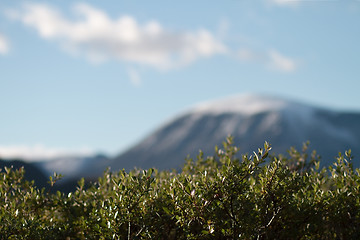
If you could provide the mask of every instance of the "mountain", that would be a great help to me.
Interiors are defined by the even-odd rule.
[[[27,162],[17,159],[0,159],[0,168],[9,167],[13,166],[14,169],[18,169],[24,166],[25,174],[24,178],[29,181],[34,181],[36,186],[40,189],[44,187],[49,190],[54,192],[58,190],[65,192],[75,191],[78,182],[83,176],[87,182],[94,181],[100,176],[102,176],[109,162],[109,158],[102,154],[96,154],[98,155],[84,157],[80,156],[65,156],[41,161]],[[49,177],[55,172],[64,176],[51,188],[49,183]]]
[[[24,167],[25,172],[24,176],[25,180],[30,181],[34,181],[35,185],[40,188],[47,187],[48,187],[47,181],[49,181],[49,180],[38,167],[31,163],[27,163],[20,160],[15,159],[11,160],[6,160],[0,159],[0,168],[4,170],[4,167],[8,167],[8,168],[12,166],[15,169],[19,169],[22,167]]]
[[[153,133],[127,151],[113,159],[110,164],[112,171],[124,168],[128,170],[137,167],[146,169],[153,167],[164,169],[177,168],[182,165],[187,154],[194,158],[200,149],[207,155],[213,155],[215,145],[221,146],[222,141],[230,134],[234,136],[235,144],[240,147],[240,153],[251,153],[259,147],[263,146],[264,141],[268,141],[273,147],[272,153],[285,153],[292,145],[300,150],[304,142],[310,141],[310,148],[316,150],[322,157],[322,164],[326,165],[332,163],[339,152],[351,149],[355,156],[360,156],[360,113],[342,112],[313,106],[285,99],[270,96],[254,95],[241,95],[199,104],[166,123]]]

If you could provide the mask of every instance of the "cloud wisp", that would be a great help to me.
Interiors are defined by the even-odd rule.
[[[282,54],[276,50],[272,49],[267,51],[261,52],[256,52],[249,49],[242,49],[237,52],[236,56],[240,61],[247,62],[259,63],[264,65],[268,67],[269,69],[282,72],[292,72],[296,71],[298,67],[298,63],[293,59]]]
[[[135,69],[131,68],[129,69],[128,70],[128,75],[130,79],[131,84],[136,87],[140,87],[142,85],[142,81],[139,73]]]
[[[304,0],[266,0],[270,3],[274,5],[281,6],[289,6],[294,7],[298,6],[298,4],[302,1]],[[317,0],[313,0],[315,1]]]
[[[10,51],[10,47],[9,43],[7,39],[4,35],[0,34],[0,55],[5,55]]]
[[[268,65],[270,68],[284,72],[293,72],[297,69],[298,65],[294,60],[281,54],[277,51],[275,50],[269,50],[268,53]]]
[[[212,33],[204,29],[192,32],[188,31],[173,31],[166,29],[157,21],[151,21],[141,24],[132,16],[122,16],[116,19],[111,19],[106,13],[87,4],[78,4],[74,6],[73,11],[76,17],[72,19],[64,16],[61,12],[50,6],[42,4],[26,4],[19,10],[11,10],[8,15],[27,26],[35,29],[42,38],[56,41],[64,48],[76,54],[80,54],[93,62],[100,62],[105,60],[112,59],[146,65],[154,67],[158,69],[168,69],[180,67],[187,65],[203,57],[210,57],[216,54],[222,54],[227,51],[226,46],[216,39]]]

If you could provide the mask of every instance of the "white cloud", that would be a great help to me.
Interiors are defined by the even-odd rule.
[[[0,54],[4,55],[8,53],[10,49],[9,43],[7,39],[1,34],[0,35]]]
[[[227,48],[208,31],[204,29],[192,32],[186,31],[173,31],[166,29],[157,21],[150,21],[140,25],[133,16],[122,16],[116,19],[111,19],[106,13],[87,4],[79,4],[75,5],[73,10],[75,14],[76,18],[73,19],[65,17],[58,11],[52,7],[42,4],[26,4],[19,10],[12,10],[8,12],[12,18],[20,21],[27,26],[35,29],[42,38],[57,41],[65,49],[69,50],[73,53],[83,55],[91,61],[96,62],[112,59],[140,64],[148,65],[160,69],[167,69],[179,67],[189,64],[202,57],[209,57],[216,54],[222,54],[226,52]]]
[[[37,160],[50,159],[58,157],[75,156],[88,156],[93,154],[94,152],[88,148],[84,147],[77,149],[69,149],[61,148],[47,147],[41,144],[31,145],[33,146],[25,145],[4,145],[0,146],[0,158],[8,158],[6,159],[14,158],[18,158],[26,160]]]
[[[245,62],[250,62],[263,64],[273,70],[284,72],[293,72],[297,70],[298,66],[297,62],[293,59],[289,57],[287,57],[280,53],[276,50],[272,49],[267,51],[259,52],[254,51],[249,49],[240,49],[237,53],[237,58],[242,61]]]

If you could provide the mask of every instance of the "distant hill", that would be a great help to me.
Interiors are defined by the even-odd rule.
[[[235,144],[240,147],[240,153],[251,153],[259,147],[263,146],[264,141],[268,141],[273,147],[273,153],[285,153],[292,145],[300,150],[303,143],[309,140],[311,149],[315,149],[322,157],[322,164],[328,164],[333,162],[339,151],[343,152],[351,148],[356,157],[360,157],[360,113],[346,113],[312,106],[276,97],[255,95],[241,95],[228,98],[202,103],[176,117],[162,126],[153,133],[127,151],[119,155],[110,162],[111,170],[126,169],[131,169],[135,167],[145,168],[156,167],[160,169],[166,169],[177,168],[183,164],[186,156],[195,157],[200,148],[205,154],[213,155],[215,145],[221,146],[222,141],[230,134],[234,136]]]
[[[40,188],[44,187],[48,187],[47,181],[49,180],[48,177],[43,174],[42,170],[38,168],[38,167],[31,163],[27,163],[20,160],[4,160],[0,159],[0,167],[4,172],[4,167],[9,167],[13,166],[14,169],[19,169],[24,166],[25,174],[25,179],[29,181],[33,181],[34,180],[36,186]]]
[[[26,162],[19,159],[0,159],[0,168],[9,167],[13,166],[14,169],[18,169],[24,166],[25,172],[25,179],[29,181],[34,181],[36,186],[39,188],[45,187],[53,192],[59,190],[65,192],[75,191],[78,180],[83,177],[86,179],[86,182],[92,181],[96,181],[98,177],[103,175],[109,160],[107,156],[100,154],[92,156],[84,157],[60,157],[60,158],[31,162]],[[52,176],[55,172],[64,176],[50,189],[49,176]]]

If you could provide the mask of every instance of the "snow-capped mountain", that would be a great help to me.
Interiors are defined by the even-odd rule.
[[[279,98],[259,95],[241,95],[228,98],[198,104],[165,124],[152,134],[124,153],[113,159],[110,165],[112,170],[116,170],[124,168],[128,170],[134,167],[146,168],[155,167],[161,169],[177,168],[182,165],[187,154],[194,158],[200,149],[207,155],[213,155],[215,145],[221,146],[222,141],[230,134],[234,136],[235,144],[240,147],[240,153],[251,153],[259,147],[263,146],[264,141],[268,141],[273,146],[273,153],[285,153],[292,145],[300,150],[303,143],[309,140],[311,149],[316,149],[321,156],[323,165],[332,163],[339,152],[343,152],[351,148],[355,156],[360,156],[360,113],[346,113],[312,106]]]

